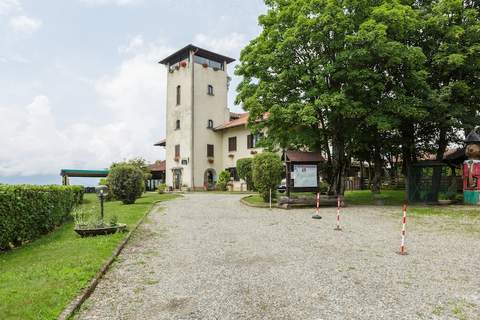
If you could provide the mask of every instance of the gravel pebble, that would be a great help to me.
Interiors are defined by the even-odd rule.
[[[332,208],[321,208],[322,220],[312,220],[313,209],[290,210],[250,208],[239,203],[240,195],[196,193],[163,204],[165,209],[157,207],[141,227],[76,317],[82,319],[310,319],[477,319],[480,314],[480,234],[475,232],[462,232],[461,228],[439,228],[438,219],[419,218],[407,220],[407,257],[396,254],[400,244],[401,208],[359,206],[342,209],[342,232],[334,231],[336,209]]]

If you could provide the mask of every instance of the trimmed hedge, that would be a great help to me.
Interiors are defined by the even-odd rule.
[[[13,246],[18,246],[27,241],[33,240],[49,232],[69,219],[71,211],[74,207],[82,202],[84,190],[82,186],[44,186],[22,185],[0,185],[0,250],[10,249]]]

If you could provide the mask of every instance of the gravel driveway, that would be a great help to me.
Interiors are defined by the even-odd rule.
[[[353,207],[342,209],[343,232],[335,232],[335,208],[321,208],[322,220],[312,220],[313,209],[287,211],[251,208],[239,203],[240,195],[194,193],[166,203],[163,210],[155,209],[80,311],[78,319],[480,319],[480,235],[476,232],[463,232],[455,226],[444,229],[445,221],[425,218],[409,219],[407,229],[407,244],[408,256],[397,255],[400,239],[401,208]]]

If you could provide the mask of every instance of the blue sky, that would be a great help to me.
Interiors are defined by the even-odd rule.
[[[0,0],[0,182],[28,181],[28,176],[35,182],[56,178],[61,168],[105,168],[113,161],[139,156],[151,161],[164,158],[163,149],[152,147],[153,142],[164,137],[165,91],[165,70],[157,61],[179,48],[191,43],[238,59],[240,50],[261,31],[257,23],[258,16],[266,11],[262,0],[44,0]],[[238,112],[239,106],[232,106],[238,79],[234,78],[233,88],[230,92],[229,105]],[[233,74],[233,64],[229,72]]]

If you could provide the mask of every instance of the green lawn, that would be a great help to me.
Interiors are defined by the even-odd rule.
[[[63,309],[89,282],[111,255],[114,250],[125,237],[126,233],[88,238],[80,238],[73,230],[73,222],[69,222],[50,234],[45,236],[38,240],[10,252],[0,254],[0,319],[54,319],[61,313]],[[130,229],[139,221],[156,201],[168,201],[177,195],[148,193],[132,205],[124,205],[119,202],[110,202],[105,204],[105,221],[109,221],[109,216],[116,215],[120,223],[126,223]],[[86,195],[83,206],[98,206],[98,201],[94,195]]]
[[[260,195],[256,194],[242,198],[245,199],[243,200],[250,204],[264,207],[268,207],[269,206],[269,202],[264,202],[262,197]],[[276,205],[276,199],[272,199],[272,206]]]
[[[347,205],[374,205],[374,194],[369,190],[357,190],[355,191],[349,191],[345,192],[345,201]],[[385,205],[403,205],[405,196],[405,191],[397,190],[383,190],[380,195],[384,201]]]

